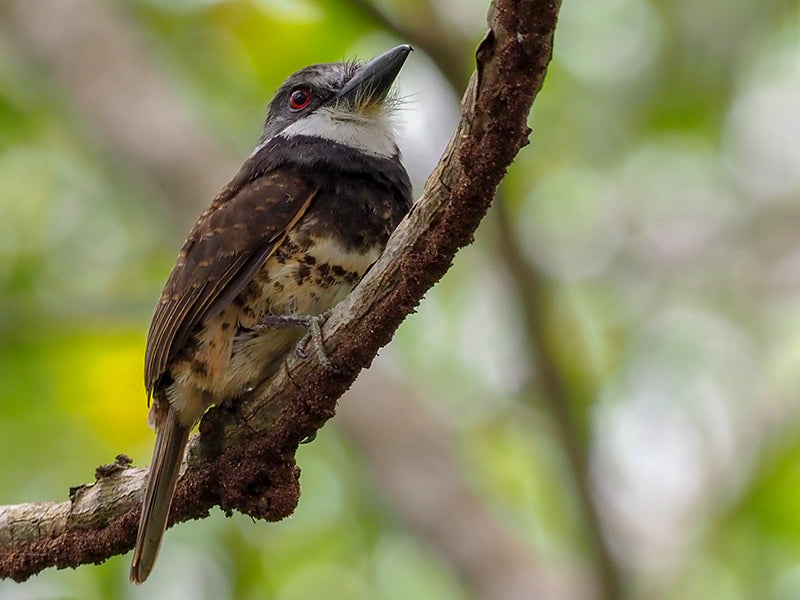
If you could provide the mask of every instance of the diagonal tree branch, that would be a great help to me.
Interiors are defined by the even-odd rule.
[[[527,143],[527,116],[535,95],[541,88],[550,57],[559,2],[555,0],[497,0],[490,9],[489,32],[477,50],[478,67],[465,94],[459,126],[417,204],[392,237],[386,251],[354,292],[335,309],[323,332],[335,373],[321,368],[314,356],[303,360],[292,354],[275,377],[234,404],[211,409],[200,424],[200,435],[193,440],[171,512],[171,523],[204,516],[215,505],[270,520],[283,518],[294,510],[299,496],[298,471],[293,458],[298,444],[334,414],[336,401],[410,313],[427,290],[446,272],[457,250],[472,241],[472,235],[488,209],[498,185],[519,149]],[[63,567],[101,561],[132,547],[139,511],[137,503],[145,471],[121,466],[101,471],[97,484],[77,489],[69,503],[11,506],[0,510],[0,576],[22,580],[49,566]]]

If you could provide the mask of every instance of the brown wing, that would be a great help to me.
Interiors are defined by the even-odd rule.
[[[195,224],[182,248],[157,304],[148,335],[145,359],[145,384],[150,398],[156,384],[166,370],[169,362],[186,343],[197,325],[221,312],[239,293],[282,241],[288,231],[302,216],[318,191],[301,178],[286,170],[277,170],[244,184],[238,190],[224,189]]]

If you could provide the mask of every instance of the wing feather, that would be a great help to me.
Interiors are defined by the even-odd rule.
[[[159,299],[150,327],[145,356],[145,384],[150,398],[155,387],[168,368],[170,360],[183,348],[198,325],[225,309],[242,290],[285,238],[288,232],[302,216],[315,196],[317,189],[287,169],[279,169],[242,184],[238,189],[225,188],[203,214],[190,232]]]

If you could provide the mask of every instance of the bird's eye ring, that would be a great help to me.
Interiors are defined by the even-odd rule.
[[[299,110],[307,106],[311,99],[311,94],[308,88],[304,87],[294,89],[291,93],[289,105],[292,110]]]

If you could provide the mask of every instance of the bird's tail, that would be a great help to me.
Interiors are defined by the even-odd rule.
[[[162,538],[167,522],[169,511],[185,449],[191,428],[178,423],[176,412],[170,408],[167,417],[158,431],[147,487],[144,498],[136,543],[134,550],[130,574],[131,583],[139,584],[145,581],[149,575],[157,558]]]

